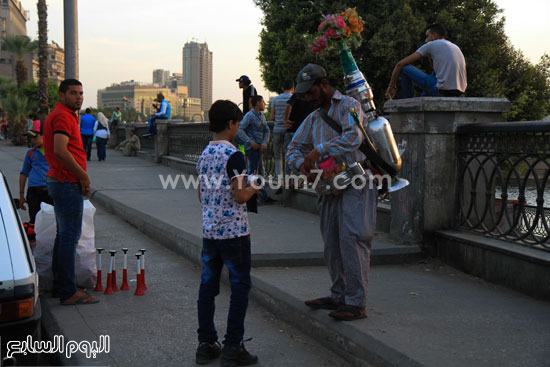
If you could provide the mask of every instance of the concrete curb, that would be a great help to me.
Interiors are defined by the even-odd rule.
[[[391,347],[388,346],[371,335],[358,331],[351,323],[335,321],[329,318],[323,310],[310,310],[304,305],[303,301],[252,275],[253,285],[251,295],[259,304],[282,320],[296,327],[306,334],[311,336],[325,347],[331,350],[355,366],[399,366],[414,367],[423,365]]]
[[[329,319],[323,312],[312,312],[303,305],[303,301],[298,299],[258,278],[252,274],[253,288],[250,296],[263,307],[277,316],[282,320],[298,328],[303,332],[313,337],[325,346],[355,366],[421,366],[421,364],[381,342],[371,335],[365,334],[357,330],[350,324]],[[200,255],[202,239],[130,207],[123,203],[112,199],[100,191],[95,191],[92,195],[93,202],[119,217],[137,228],[163,245],[196,264],[200,264]],[[263,265],[268,264],[272,266],[290,266],[288,265],[274,265],[278,263],[292,264],[296,266],[313,265],[311,262],[304,263],[308,258],[314,262],[310,254],[303,254],[302,260],[297,260],[296,256],[292,255],[293,259],[288,258],[276,260],[270,258],[264,254],[257,259],[253,259],[253,263],[258,262]],[[381,256],[392,256],[386,253]]]

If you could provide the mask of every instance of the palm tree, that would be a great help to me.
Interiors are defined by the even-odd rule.
[[[23,57],[28,53],[32,53],[37,49],[38,45],[36,41],[32,41],[29,37],[22,35],[12,35],[3,37],[3,43],[6,50],[13,53],[17,56],[16,71],[16,76],[17,86],[19,87],[26,81],[27,77],[27,69],[24,63]]]
[[[42,122],[43,123],[48,113],[49,96],[48,95],[48,55],[47,32],[47,7],[46,0],[38,0],[37,4],[38,16],[38,50],[39,72],[39,117]]]
[[[26,143],[25,135],[26,125],[26,121],[25,119],[29,114],[35,108],[34,104],[30,102],[28,98],[20,95],[20,94],[16,92],[14,93],[10,93],[4,100],[4,107],[8,117],[8,125],[11,139],[14,145],[22,145]]]
[[[16,87],[11,79],[0,77],[0,120],[3,120],[4,116],[4,101],[7,96],[11,93],[15,91]]]

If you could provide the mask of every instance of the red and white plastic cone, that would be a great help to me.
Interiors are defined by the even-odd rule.
[[[142,286],[141,267],[140,259],[141,255],[140,253],[136,253],[135,255],[137,260],[136,279],[136,289],[134,295],[137,296],[141,296],[145,294]]]
[[[109,264],[109,268],[107,276],[107,281],[106,288],[104,294],[106,295],[110,295],[114,294],[114,291],[112,287],[112,279],[113,259],[113,254],[111,253]]]
[[[112,278],[112,286],[114,292],[119,291],[119,289],[117,285],[116,266],[116,250],[111,250],[108,252],[110,252],[113,259]]]
[[[141,255],[142,253],[141,260],[141,277],[143,289],[146,290],[148,289],[145,282],[145,253],[146,249],[140,249]]]
[[[103,292],[104,290],[103,286],[102,285],[102,277],[101,252],[105,249],[101,248],[97,248],[96,267],[97,265],[97,276],[96,285],[94,289],[95,292]]]
[[[129,283],[128,285],[127,268],[127,256],[128,248],[122,248],[123,254],[124,252],[123,259],[123,280],[121,285],[120,290],[130,290]]]

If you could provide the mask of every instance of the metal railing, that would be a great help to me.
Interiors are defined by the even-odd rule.
[[[168,127],[169,145],[169,155],[196,162],[204,149],[213,138],[213,133],[208,130],[208,123],[170,123]],[[266,176],[275,175],[275,169],[273,149],[272,144],[272,140],[270,139],[267,150],[263,155],[263,163]],[[273,128],[273,123],[269,122],[271,133]]]
[[[459,165],[458,200],[459,209],[458,224],[464,228],[493,237],[548,251],[550,250],[550,122],[511,122],[509,123],[489,123],[463,126],[458,129],[458,157]]]

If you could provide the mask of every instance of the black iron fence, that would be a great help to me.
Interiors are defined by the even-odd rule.
[[[171,123],[168,125],[169,147],[169,155],[192,161],[197,161],[203,150],[213,138],[213,133],[208,130],[208,123]],[[263,163],[266,176],[275,175],[275,170],[274,157],[271,138],[267,150],[263,155]],[[273,123],[269,122],[271,132],[273,128]]]
[[[522,244],[550,252],[550,122],[512,122],[510,123],[489,123],[464,126],[458,129],[458,149],[459,171],[458,195],[459,211],[458,223],[464,228],[490,236]]]

